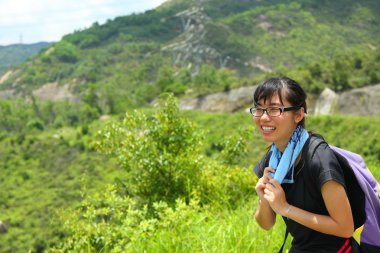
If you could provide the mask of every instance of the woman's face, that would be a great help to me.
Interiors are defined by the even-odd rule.
[[[254,121],[264,140],[268,142],[275,143],[278,148],[282,151],[284,151],[288,142],[299,122],[303,119],[304,115],[304,109],[302,108],[296,111],[286,111],[281,113],[281,115],[274,117],[269,116],[266,111],[261,117],[254,117]],[[284,90],[283,91],[282,98],[283,104],[281,101],[277,93],[276,93],[270,98],[268,98],[264,103],[264,99],[260,100],[257,105],[258,108],[279,107],[289,107],[293,105],[288,102],[285,98]]]

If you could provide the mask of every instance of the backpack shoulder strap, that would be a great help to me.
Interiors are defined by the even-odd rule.
[[[314,134],[311,134],[309,139],[306,143],[305,145],[309,145],[307,147],[307,151],[306,162],[308,163],[310,161],[314,154],[318,146],[323,143],[327,143],[326,142],[322,136],[318,134],[312,133]]]
[[[286,230],[283,243],[278,253],[283,253],[283,250],[287,239],[289,232],[287,228]]]

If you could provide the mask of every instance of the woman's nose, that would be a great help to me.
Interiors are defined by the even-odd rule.
[[[262,120],[267,121],[271,119],[267,111],[264,111],[262,117],[261,115],[260,120]]]

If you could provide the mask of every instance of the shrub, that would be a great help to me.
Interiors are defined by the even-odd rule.
[[[100,133],[100,141],[97,145],[98,149],[104,153],[116,155],[122,167],[127,171],[128,175],[126,180],[129,192],[134,196],[140,198],[143,203],[151,203],[162,200],[172,202],[179,197],[184,197],[188,198],[192,191],[192,188],[198,184],[198,179],[200,174],[201,158],[199,154],[202,139],[200,133],[195,130],[195,126],[188,120],[181,116],[175,100],[173,96],[169,96],[167,100],[160,100],[158,103],[163,106],[151,116],[136,111],[127,114],[122,122],[114,123]]]
[[[79,52],[77,48],[72,44],[63,40],[55,45],[54,55],[58,58],[57,59],[63,62],[70,63],[76,63],[79,58]]]

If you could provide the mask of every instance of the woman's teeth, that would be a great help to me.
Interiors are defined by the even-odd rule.
[[[275,127],[272,127],[262,126],[262,129],[265,131],[270,131],[275,130]]]

